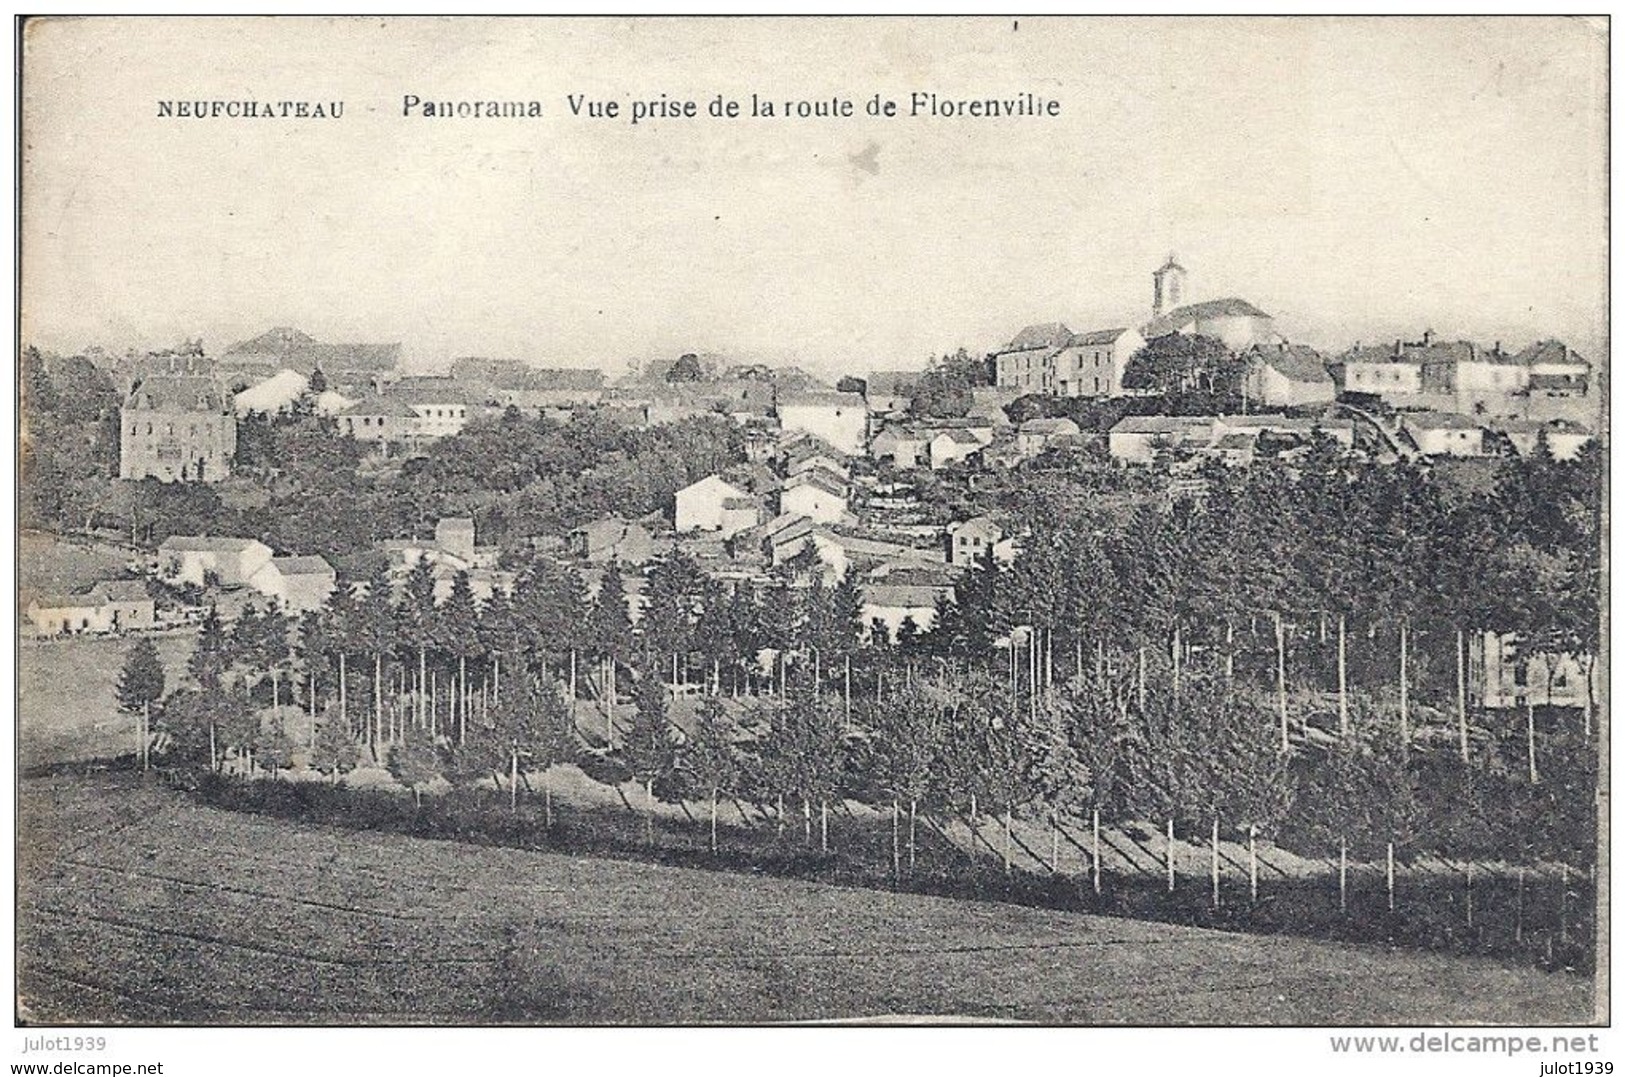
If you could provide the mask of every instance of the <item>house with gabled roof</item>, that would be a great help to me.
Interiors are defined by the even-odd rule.
[[[1301,407],[1329,403],[1336,398],[1336,386],[1321,354],[1309,345],[1280,343],[1256,345],[1244,355],[1246,366],[1242,393],[1250,404],[1266,407]]]
[[[25,609],[25,615],[38,635],[118,632],[153,628],[156,624],[155,603],[142,580],[105,580],[97,583],[89,591],[75,594],[43,594],[30,597]]]
[[[868,406],[862,394],[830,390],[801,390],[777,394],[774,407],[781,427],[786,433],[799,431],[818,436],[839,451],[850,456],[861,454],[865,448],[868,426]]]
[[[713,474],[697,481],[676,492],[674,500],[674,527],[679,534],[696,531],[717,531],[723,529],[723,520],[729,501],[745,501],[754,503],[747,490]]]
[[[896,643],[905,622],[911,623],[915,630],[922,633],[931,631],[935,627],[938,603],[945,599],[952,600],[954,587],[946,585],[937,586],[872,582],[861,585],[860,590],[863,620],[866,632],[872,635],[878,627],[887,633],[887,642]]]
[[[968,428],[955,428],[938,429],[927,444],[930,468],[936,470],[965,461],[980,453],[986,443]]]
[[[1019,390],[1023,394],[1053,395],[1055,390],[1055,372],[1054,359],[1074,335],[1066,325],[1058,322],[1030,325],[1024,328],[1004,347],[994,352],[995,382],[998,387]]]
[[[336,586],[336,570],[321,556],[286,556],[270,558],[248,581],[251,587],[272,600],[285,612],[294,615],[321,608]]]
[[[1145,338],[1135,328],[1119,327],[1071,334],[1050,360],[1055,395],[1065,397],[1110,398],[1123,395],[1122,375],[1129,359],[1145,345]]]
[[[212,580],[225,587],[248,586],[251,578],[273,557],[271,548],[258,540],[236,537],[171,535],[158,546],[158,573],[168,583],[201,586]]]
[[[1146,416],[1125,416],[1108,431],[1108,444],[1110,456],[1119,463],[1146,464],[1153,462],[1159,452],[1211,444],[1215,437],[1215,420],[1211,417],[1195,417],[1150,415]]]
[[[788,477],[779,493],[779,513],[793,513],[807,517],[821,523],[834,523],[844,518],[848,512],[849,497],[847,484],[838,476],[816,466]]]
[[[1029,459],[1038,456],[1059,438],[1079,436],[1081,430],[1075,421],[1064,417],[1050,418],[1033,418],[1022,423],[1017,432],[1017,447],[1023,457]]]
[[[1484,431],[1479,422],[1466,416],[1450,412],[1419,411],[1403,413],[1400,418],[1401,427],[1425,456],[1439,456],[1475,457],[1484,455]]]

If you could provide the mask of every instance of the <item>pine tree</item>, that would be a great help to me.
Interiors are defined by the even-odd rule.
[[[311,767],[321,773],[330,776],[335,785],[343,774],[352,770],[358,765],[360,758],[360,747],[347,729],[336,705],[329,705],[318,726],[310,761]]]
[[[165,686],[165,673],[155,645],[150,638],[142,637],[133,643],[128,653],[115,690],[119,708],[128,713],[141,713],[162,698]]]
[[[206,612],[199,629],[198,638],[188,664],[188,671],[193,680],[205,690],[219,690],[226,671],[231,663],[230,642],[216,609],[211,605]]]
[[[387,766],[395,780],[412,791],[416,805],[422,807],[422,789],[443,775],[444,763],[440,749],[430,738],[426,730],[409,727],[402,730],[402,739],[390,747]]]
[[[733,742],[733,731],[719,697],[711,696],[702,701],[696,719],[694,734],[678,750],[677,766],[690,793],[697,793],[708,800],[710,809],[710,845],[713,853],[717,852],[717,804],[721,794],[737,791],[740,774],[738,754]]]

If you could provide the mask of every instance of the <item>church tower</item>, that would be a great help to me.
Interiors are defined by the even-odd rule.
[[[1166,262],[1153,273],[1154,284],[1153,319],[1184,305],[1186,292],[1186,270],[1179,265],[1174,254],[1170,253]]]

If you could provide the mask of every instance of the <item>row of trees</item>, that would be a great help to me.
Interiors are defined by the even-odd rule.
[[[714,768],[681,761],[685,737],[715,760],[724,741],[743,753],[731,763],[759,794],[801,805],[810,832],[813,808],[878,782],[875,766],[918,768],[918,781],[882,783],[897,798],[942,812],[1062,811],[1083,802],[1110,816],[1310,834],[1358,846],[1415,841],[1416,800],[1440,789],[1484,805],[1485,838],[1449,825],[1453,845],[1505,851],[1528,837],[1584,849],[1596,766],[1588,714],[1487,715],[1475,704],[1464,643],[1487,629],[1521,640],[1526,685],[1538,685],[1547,654],[1596,654],[1600,458],[1508,460],[1480,491],[1463,491],[1420,469],[1363,467],[1320,445],[1299,463],[1211,473],[1207,499],[1109,517],[1041,515],[1041,507],[1009,506],[1026,539],[1015,565],[970,571],[927,626],[906,624],[897,641],[863,620],[861,590],[850,580],[829,585],[809,553],[781,567],[767,586],[726,588],[679,554],[650,568],[635,628],[621,571],[612,565],[594,590],[570,568],[537,558],[512,589],[477,603],[465,577],[437,604],[428,566],[415,568],[396,597],[383,570],[293,626],[276,614],[247,613],[230,631],[206,621],[190,673],[202,692],[236,692],[275,713],[292,697],[385,759],[417,738],[450,751],[469,744],[519,700],[559,700],[568,720],[583,699],[596,702],[606,724],[581,733],[613,751],[650,792],[689,788],[673,776],[701,771],[721,790]],[[706,722],[675,735],[664,717],[667,695],[704,696]],[[631,733],[617,734],[617,708],[632,694]],[[233,731],[228,742],[247,753],[256,731]],[[1297,798],[1326,816],[1281,814]],[[1423,812],[1436,839],[1449,813]]]

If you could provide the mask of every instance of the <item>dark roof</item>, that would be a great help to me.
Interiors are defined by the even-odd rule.
[[[595,368],[539,368],[517,360],[464,357],[452,361],[452,376],[460,380],[479,383],[495,389],[509,391],[573,391],[603,389],[605,380],[603,371]]]
[[[832,495],[844,499],[848,496],[845,484],[839,477],[816,465],[808,469],[798,472],[788,478],[783,487],[787,491],[806,485],[810,485]]]
[[[476,394],[472,394],[468,385],[458,379],[447,376],[413,376],[400,379],[386,387],[383,395],[388,398],[411,405],[447,404],[470,403]]]
[[[1072,335],[1066,343],[1070,347],[1088,346],[1113,343],[1126,332],[1128,328],[1115,328],[1091,331]]]
[[[861,394],[842,392],[831,390],[804,390],[784,393],[778,396],[776,404],[780,407],[850,407],[859,408],[865,406],[865,399]]]
[[[1005,348],[999,350],[995,354],[1064,347],[1073,335],[1072,331],[1062,323],[1042,323],[1028,326],[1019,332]]]
[[[1479,429],[1481,424],[1477,421],[1466,416],[1450,412],[1436,412],[1424,411],[1403,413],[1402,420],[1405,425],[1428,429]]]
[[[277,327],[249,340],[234,345],[225,352],[222,359],[229,366],[233,360],[261,361],[268,358],[278,366],[289,367],[307,374],[318,366],[329,372],[360,371],[382,372],[394,369],[398,361],[401,347],[399,343],[373,344],[326,344],[318,341],[296,328]]]
[[[99,592],[107,601],[121,603],[151,601],[151,597],[143,580],[105,580],[97,583],[91,594]]]
[[[416,414],[408,401],[394,397],[374,396],[364,398],[339,414],[358,416],[381,416],[403,418],[417,418]]]
[[[1110,428],[1110,433],[1155,434],[1178,433],[1211,428],[1214,421],[1211,417],[1195,417],[1149,415],[1145,416],[1125,416]]]
[[[1254,317],[1267,319],[1272,317],[1251,303],[1237,297],[1226,297],[1183,306],[1168,312],[1152,320],[1142,332],[1148,338],[1165,335],[1197,321],[1221,317]]]
[[[1018,429],[1022,433],[1028,434],[1045,435],[1073,434],[1079,432],[1079,427],[1073,420],[1062,417],[1057,418],[1033,418],[1022,423]]]
[[[125,402],[125,408],[135,410],[151,410],[209,412],[223,412],[226,408],[226,396],[220,383],[214,378],[203,375],[153,375],[145,378],[134,387]]]
[[[171,535],[160,543],[159,550],[178,550],[182,551],[239,553],[259,544],[257,540],[237,537]]]
[[[963,428],[939,429],[932,439],[946,437],[957,444],[965,444],[980,445],[982,441],[968,430]]]
[[[329,576],[334,574],[334,569],[323,557],[313,556],[290,556],[272,558],[272,564],[284,575],[320,575]]]
[[[1290,380],[1305,383],[1330,383],[1332,379],[1319,352],[1307,345],[1298,344],[1273,346],[1255,345],[1250,354],[1269,366]]]
[[[1565,364],[1590,366],[1589,361],[1573,351],[1563,342],[1556,340],[1547,340],[1534,343],[1517,353],[1516,360],[1521,363],[1532,365],[1537,364]]]
[[[865,378],[866,392],[870,394],[889,395],[897,395],[899,388],[913,384],[923,376],[924,371],[875,371],[868,374]]]
[[[940,596],[951,593],[953,588],[945,586],[937,587],[917,585],[878,583],[866,583],[861,586],[861,596],[865,604],[898,608],[934,608]]]

